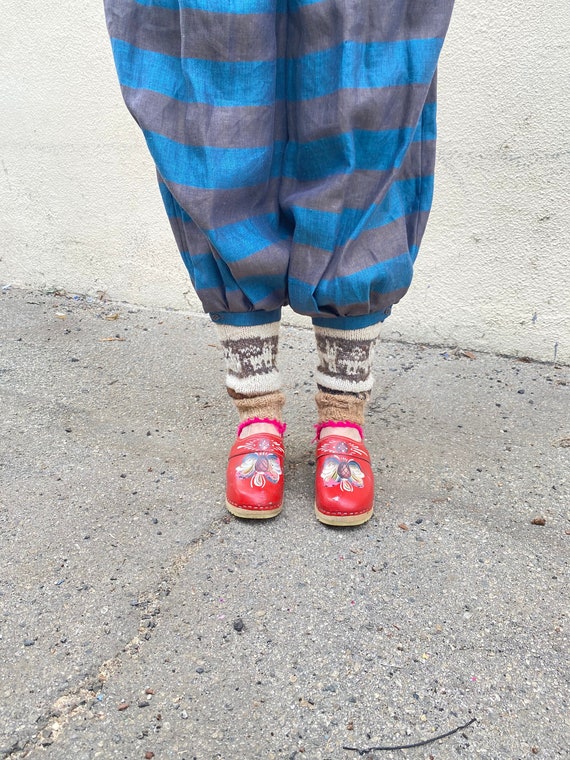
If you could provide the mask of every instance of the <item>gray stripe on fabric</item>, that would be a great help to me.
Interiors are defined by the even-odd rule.
[[[280,308],[286,302],[284,292],[280,290],[273,293],[269,296],[254,303],[251,302],[241,290],[227,290],[225,293],[217,288],[196,288],[196,293],[201,302],[203,308],[206,313],[226,312],[237,313],[244,313],[254,311],[272,311]]]
[[[385,293],[370,292],[370,302],[357,302],[346,307],[339,307],[335,304],[328,304],[325,299],[319,299],[319,307],[323,310],[320,312],[315,311],[305,312],[301,310],[297,313],[305,313],[309,316],[324,319],[331,317],[331,327],[334,328],[334,319],[349,316],[359,316],[382,312],[390,308],[404,297],[409,288],[405,287]],[[292,303],[291,306],[297,311],[296,304]]]
[[[388,309],[404,297],[410,287],[405,287],[385,293],[372,292],[370,295],[370,305],[364,313],[376,313]],[[358,312],[351,306],[345,310],[350,314],[355,314]]]
[[[230,311],[229,305],[224,293],[218,288],[195,288],[196,294],[200,300],[204,312],[208,313],[223,312]],[[234,311],[241,312],[251,310],[251,305],[248,305],[242,294],[242,299],[241,308],[234,309]]]
[[[290,240],[284,240],[268,246],[251,255],[237,261],[232,262],[228,264],[234,277],[239,280],[259,277],[261,272],[265,276],[271,277],[276,276],[282,276],[284,285],[286,279],[290,255]]]
[[[176,57],[198,58],[215,61],[267,61],[284,55],[286,44],[288,57],[294,58],[331,48],[348,41],[364,43],[440,37],[445,37],[453,0],[436,3],[431,0],[387,0],[362,4],[362,0],[328,0],[303,6],[291,14],[255,13],[223,13],[184,8],[177,10],[123,0],[119,13],[111,2],[107,2],[107,21],[110,35],[140,48]]]
[[[185,9],[180,13],[181,25],[184,30],[181,53],[183,58],[197,58],[214,61],[229,62],[272,61],[285,55],[286,17],[280,14],[244,14],[222,13]]]
[[[107,23],[110,36],[128,43],[138,48],[180,58],[181,46],[181,31],[179,11],[155,6],[142,5],[132,0],[122,0],[122,2],[113,2],[109,0],[106,4]]]
[[[412,214],[376,229],[368,230],[360,234],[357,239],[350,241],[344,249],[333,254],[327,267],[322,276],[321,280],[333,280],[337,278],[346,277],[369,267],[407,254],[408,248],[419,243],[418,236],[421,238],[427,224],[428,216],[427,211],[417,214]]]
[[[272,311],[280,309],[285,302],[284,300],[285,294],[283,290],[279,289],[274,291],[263,299],[255,300],[250,300],[242,290],[237,289],[226,291],[227,304],[227,308],[223,309],[207,309],[208,312],[217,311],[226,311],[234,313],[240,313],[252,311]]]
[[[279,214],[277,196],[279,184],[279,178],[274,178],[266,183],[252,187],[223,190],[209,190],[168,182],[169,189],[181,207],[186,210],[192,218],[204,230],[210,230],[249,219],[256,216],[274,213]]]
[[[226,224],[238,223],[266,213],[279,212],[269,206],[275,203],[270,195],[271,189],[266,186],[260,187],[260,194],[266,191],[266,208],[261,205],[263,197],[256,202],[248,203],[248,199],[242,191],[195,191],[190,187],[168,184],[179,204],[184,208],[191,208],[199,226],[192,220],[172,219],[171,224],[175,223],[191,242],[192,252],[199,253],[206,252],[208,246],[204,241],[208,232],[216,229],[215,224],[222,220]],[[374,199],[374,191],[378,189],[379,176],[369,176],[375,173],[364,173],[354,176],[353,183],[347,186],[347,177],[336,178],[334,186],[329,179],[325,187],[312,182],[310,191],[304,192],[294,185],[299,191],[287,197],[287,203],[314,209],[334,212],[339,208],[343,208],[343,195],[347,194],[350,201],[346,206],[352,208],[365,210],[369,208]],[[332,255],[328,250],[314,249],[318,255]],[[281,248],[288,244],[286,239],[274,241]],[[417,172],[410,171],[409,179],[417,177]],[[402,175],[399,179],[407,179],[408,175]],[[354,185],[354,192],[350,191]]]
[[[164,136],[181,144],[225,148],[246,148],[270,145],[275,141],[285,141],[287,135],[286,118],[286,106],[284,101],[276,101],[274,106],[244,107],[224,107],[201,103],[189,103],[167,97],[161,93],[121,86],[123,97],[129,110],[136,115],[137,122],[142,128]]]
[[[175,10],[158,6],[142,5],[133,1],[122,0],[120,12],[116,10],[113,3],[108,3],[108,28],[111,36],[141,49],[179,58],[194,58],[225,62],[248,61],[270,61],[284,54],[286,17],[280,14],[246,14],[216,13],[186,8]]]
[[[191,256],[198,256],[210,253],[210,248],[206,237],[193,221],[184,221],[178,217],[169,217],[169,221],[174,235],[175,241],[178,247],[179,251],[184,252]]]
[[[385,189],[394,180],[407,180],[422,176],[431,176],[434,170],[436,142],[412,143],[401,168],[394,171],[356,171],[351,174],[336,174],[319,181],[301,182],[288,178],[273,178],[267,183],[251,187],[222,190],[208,190],[169,182],[168,187],[180,205],[194,216],[203,230],[213,230],[220,226],[220,218],[226,225],[246,220],[256,216],[279,212],[276,194],[280,184],[280,207],[287,210],[294,206],[338,213],[345,208],[365,210],[379,198],[383,197]]]
[[[333,174],[321,180],[302,182],[289,178],[283,178],[281,185],[280,203],[283,209],[288,210],[293,206],[340,213],[344,208],[365,209],[382,197],[392,181],[412,179],[421,176],[432,176],[435,162],[435,142],[430,142],[412,143],[400,168],[395,170],[379,171],[355,171],[350,174]]]
[[[179,205],[187,211],[203,230],[213,230],[220,226],[221,219],[224,225],[237,223],[264,214],[279,213],[277,202],[277,193],[280,184],[280,206],[289,213],[292,206],[296,206],[339,213],[343,208],[366,209],[379,198],[383,197],[385,190],[394,179],[403,180],[432,175],[435,158],[435,142],[412,144],[400,169],[396,171],[396,178],[391,171],[381,172],[359,171],[350,175],[344,174],[331,175],[324,180],[303,183],[287,178],[281,180],[274,178],[265,184],[247,188],[246,192],[241,188],[225,190],[207,190],[168,182],[168,186]]]
[[[225,312],[242,313],[252,311],[253,309],[270,311],[279,307],[287,302],[283,293],[277,292],[253,305],[240,290],[222,292],[215,288],[203,288],[196,291],[206,313]],[[330,315],[333,320],[337,317],[366,315],[372,313],[376,313],[386,310],[403,298],[409,288],[403,288],[385,293],[370,292],[370,302],[358,302],[347,307],[340,309],[333,304],[327,304],[324,300],[320,305],[323,310],[322,312],[312,311],[307,312],[308,316],[324,318]],[[334,328],[334,320],[330,325]],[[305,313],[301,309],[298,313]],[[296,304],[292,304],[294,309]]]
[[[415,126],[425,102],[426,88],[420,84],[378,89],[344,89],[320,98],[290,103],[289,107],[295,113],[287,129],[285,101],[276,101],[275,106],[241,107],[227,107],[180,101],[156,92],[122,86],[123,97],[128,108],[134,114],[140,126],[182,144],[229,148],[244,148],[265,146],[276,140],[301,140],[301,130],[303,140],[320,139],[356,130],[382,131]],[[319,113],[318,134],[311,135],[309,125],[313,124],[315,111]]]
[[[323,97],[292,102],[289,107],[293,110],[289,119],[289,139],[305,141],[339,134],[356,130],[368,130],[372,131],[391,130],[416,126],[425,102],[434,102],[426,99],[427,85],[411,85],[382,88],[367,88],[341,89]],[[319,116],[318,120],[314,119],[316,112]]]
[[[379,228],[362,232],[356,240],[352,240],[342,249],[336,249],[334,253],[319,248],[296,244],[292,247],[289,276],[317,287],[322,280],[331,280],[337,277],[348,276],[379,263],[393,259],[406,253],[404,246],[416,244],[416,237],[421,237],[425,230],[429,215],[427,211],[416,214],[411,214]]]
[[[286,301],[286,276],[289,258],[288,249],[289,241],[282,241],[287,248],[270,246],[251,256],[228,266],[235,280],[242,279],[241,287],[231,289],[227,287],[222,291],[217,287],[208,288],[200,287],[200,268],[204,265],[199,258],[194,264],[190,263],[190,272],[194,280],[196,280],[192,266],[196,267],[198,280],[193,284],[206,312],[243,312],[255,309],[271,311],[280,308]],[[178,217],[170,217],[170,222],[178,248],[191,258],[213,255],[215,259],[219,254],[213,253],[206,237],[192,220],[184,221]],[[282,275],[282,285],[273,288],[268,295],[260,299],[249,299],[243,290],[252,291],[247,285],[247,278],[256,278],[261,270],[266,275]],[[222,271],[219,272],[219,283],[223,282]]]
[[[180,205],[191,211],[199,226],[192,221],[177,219],[171,220],[180,247],[180,237],[183,232],[189,242],[190,252],[202,253],[207,251],[205,233],[216,228],[222,219],[225,224],[234,224],[250,219],[254,216],[279,212],[276,206],[276,196],[279,179],[274,179],[269,184],[250,189],[251,195],[239,189],[219,191],[197,190],[187,186],[168,183],[169,188]],[[299,183],[288,180],[282,180],[281,201],[284,210],[294,205],[326,211],[349,208],[366,210],[384,192],[393,178],[390,172],[356,172],[352,176],[336,175],[323,182]],[[433,170],[435,155],[435,143],[413,144],[406,159],[397,176],[401,180],[417,178],[420,167],[428,177]],[[264,252],[279,253],[277,261],[285,256],[289,245],[288,240],[278,240],[253,255],[259,257],[259,264],[265,266],[269,259]],[[322,261],[323,256],[331,257],[330,251],[300,245],[295,246],[304,256]],[[392,240],[390,228],[399,224],[400,220],[395,221],[382,227],[383,232],[372,230],[361,234],[359,238],[368,247],[367,238],[385,235]],[[306,270],[314,271],[313,263],[307,263]],[[235,263],[238,270],[246,264]],[[391,258],[394,254],[391,250],[385,258]],[[321,267],[315,262],[318,272],[322,271]]]
[[[328,49],[347,41],[366,43],[444,37],[448,26],[453,0],[405,0],[374,0],[364,3],[360,0],[324,0],[320,2],[301,6],[296,12],[290,14],[288,37],[288,57],[299,57],[308,53]]]

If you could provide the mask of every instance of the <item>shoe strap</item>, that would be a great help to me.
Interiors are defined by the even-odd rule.
[[[338,456],[343,458],[358,459],[370,463],[370,455],[365,445],[340,436],[330,435],[319,441],[317,447],[317,459],[326,456]]]
[[[282,458],[285,452],[282,437],[266,433],[261,433],[236,439],[229,454],[230,458],[240,455],[242,456],[252,452],[260,455],[267,454],[273,454]]]

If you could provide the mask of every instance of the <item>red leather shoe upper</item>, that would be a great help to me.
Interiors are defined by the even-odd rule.
[[[316,494],[316,507],[320,513],[333,517],[354,517],[368,513],[373,509],[374,493],[374,480],[370,462],[370,456],[364,444],[339,436],[329,435],[317,443]]]
[[[249,436],[235,441],[229,455],[226,484],[226,499],[232,505],[243,509],[260,510],[272,510],[281,506],[283,499],[284,482],[283,477],[284,445],[281,436],[264,433]]]

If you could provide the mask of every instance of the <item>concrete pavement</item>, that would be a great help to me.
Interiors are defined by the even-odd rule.
[[[570,483],[569,369],[458,350],[391,343],[380,344],[375,361],[376,386],[366,428],[377,477],[377,514],[367,525],[352,529],[328,528],[314,521],[312,433],[315,353],[310,331],[284,326],[280,354],[287,395],[286,507],[276,520],[251,523],[228,516],[223,505],[223,476],[235,418],[223,389],[223,366],[213,327],[203,315],[148,309],[6,288],[0,297],[0,758],[249,759],[337,760],[360,756],[351,748],[410,745],[443,734],[476,718],[469,727],[421,748],[368,752],[368,758],[559,758],[568,756],[568,562]]]

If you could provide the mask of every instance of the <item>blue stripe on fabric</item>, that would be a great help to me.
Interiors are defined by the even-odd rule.
[[[286,239],[288,235],[285,230],[279,228],[279,219],[277,214],[266,214],[242,220],[210,230],[208,233],[216,249],[224,252],[224,259],[230,263],[239,261],[259,252],[273,243]]]
[[[287,239],[288,233],[285,229],[279,227],[279,218],[277,214],[266,214],[242,220],[209,231],[205,229],[201,231],[207,232],[215,248],[224,251],[225,260],[230,263],[239,261],[260,252],[273,243]],[[164,183],[160,181],[159,186],[168,217],[180,219],[185,222],[193,222],[191,218],[175,200]],[[201,263],[205,269],[211,264],[205,257],[209,256],[214,261],[212,253],[202,254]],[[213,283],[201,287],[214,287]],[[194,255],[191,260],[196,261],[198,256]],[[189,272],[191,267],[185,260]],[[183,259],[186,254],[182,253]]]
[[[253,186],[265,183],[270,177],[278,177],[281,172],[284,143],[276,142],[267,147],[249,148],[225,148],[185,145],[153,132],[143,130],[150,151],[161,175],[165,180],[175,183],[203,189],[232,189]]]
[[[237,292],[239,289],[236,280],[231,273],[230,269],[223,259],[217,257],[215,261],[217,267],[223,283],[222,290],[227,293],[232,292]]]
[[[362,315],[339,317],[312,317],[312,323],[316,326],[344,330],[351,330],[362,329],[384,321],[390,314],[391,310],[387,309],[386,310]]]
[[[360,130],[340,134],[307,143],[288,143],[282,175],[301,181],[312,181],[336,174],[348,174],[356,170],[367,171],[385,171],[400,167],[411,142],[430,141],[436,139],[435,120],[435,106],[431,104],[425,108],[433,113],[424,113],[424,118],[429,120],[427,127],[422,124],[422,128],[408,127],[400,129],[376,131]]]
[[[413,212],[429,211],[432,200],[434,177],[431,175],[393,182],[382,202],[364,210],[360,209],[346,208],[340,213],[317,210],[296,206],[292,207],[296,223],[294,243],[323,249],[331,252],[337,247],[345,245],[350,239],[355,239],[364,231],[379,228]]]
[[[325,2],[328,0],[289,0],[289,8],[290,12],[295,12],[298,8],[323,2]]]
[[[239,280],[239,286],[225,261],[216,258],[215,265],[221,275],[224,284],[223,288],[226,293],[241,291],[249,302],[253,304],[259,303],[277,291],[283,290],[285,285],[283,276],[264,275],[259,277],[244,278]],[[253,318],[261,320],[250,322],[246,321],[241,324],[258,324],[271,321],[276,321],[272,318],[266,318],[262,316]],[[239,322],[226,322],[232,324],[240,324]],[[268,312],[258,312],[262,315]]]
[[[214,312],[209,314],[212,321],[218,324],[225,324],[237,326],[251,326],[279,322],[281,318],[281,308],[269,311],[259,311],[261,310],[246,312]]]
[[[332,303],[339,307],[345,307],[355,303],[360,303],[369,299],[371,293],[387,293],[409,287],[412,280],[414,255],[410,252],[384,262],[379,263],[362,271],[346,276],[320,282],[315,293],[317,302]]]
[[[238,285],[226,262],[220,259],[215,259],[211,252],[191,256],[187,251],[182,251],[181,255],[196,290],[218,289],[222,288],[227,293],[241,291],[252,304],[258,303],[269,297],[277,291],[284,290],[285,286],[284,274],[269,275],[263,274],[240,279]]]
[[[183,261],[188,271],[193,284],[196,290],[214,289],[218,289],[222,286],[223,280],[221,276],[215,260],[210,252],[202,254],[192,255],[185,251],[181,251]]]
[[[192,103],[204,103],[221,107],[251,107],[272,105],[275,101],[285,99],[285,59],[270,61],[229,62],[190,58],[181,58],[138,48],[122,40],[110,38],[120,84],[126,87],[150,90],[180,101]]]
[[[287,0],[249,0],[246,6],[242,0],[133,0],[136,4],[149,7],[158,7],[176,10],[181,8],[195,10],[218,13],[225,13],[237,15],[259,14],[264,13],[285,12],[287,5]],[[309,0],[309,2],[319,2],[322,0]]]
[[[340,89],[377,88],[425,83],[430,84],[443,40],[439,38],[419,39],[379,43],[365,43],[347,42],[328,50],[315,52],[286,63],[282,58],[270,61],[229,62],[190,58],[180,58],[138,48],[113,37],[111,42],[120,82],[123,86],[154,91],[185,102],[197,102],[226,107],[265,106],[285,98],[285,73],[287,72],[287,90],[290,101],[323,97]]]
[[[304,100],[322,97],[341,89],[378,88],[430,83],[443,42],[443,38],[427,38],[384,42],[362,43],[347,41],[333,48],[308,54],[300,58],[291,60],[287,70],[289,100]]]

